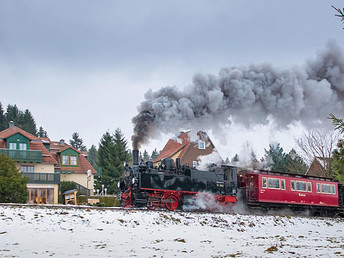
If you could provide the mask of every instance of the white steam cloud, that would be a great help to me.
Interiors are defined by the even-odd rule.
[[[323,51],[319,53],[313,60],[309,60],[302,68],[294,68],[286,70],[278,69],[267,64],[225,68],[220,71],[218,76],[210,75],[196,75],[191,85],[182,90],[175,87],[164,87],[155,92],[149,90],[145,95],[145,99],[138,108],[139,114],[132,119],[134,124],[133,147],[136,149],[158,131],[169,133],[177,131],[182,127],[198,130],[198,129],[207,130],[212,129],[216,131],[223,126],[229,125],[232,121],[243,124],[248,127],[257,124],[267,124],[271,117],[278,127],[283,128],[295,122],[301,122],[305,127],[321,126],[329,113],[342,115],[344,104],[344,61],[342,52],[335,43],[330,42]]]

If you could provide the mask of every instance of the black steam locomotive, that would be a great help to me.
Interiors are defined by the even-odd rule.
[[[211,193],[211,196],[215,198],[217,202],[223,205],[236,203],[237,183],[237,171],[235,167],[224,165],[220,167],[214,167],[207,171],[202,171],[180,164],[180,159],[176,159],[176,165],[171,158],[163,159],[159,167],[153,167],[153,161],[141,162],[139,165],[138,158],[138,150],[133,150],[133,167],[127,166],[123,177],[118,183],[121,205],[123,207],[146,207],[150,209],[163,208],[170,210],[174,210],[183,205],[192,203],[195,197],[201,193]]]

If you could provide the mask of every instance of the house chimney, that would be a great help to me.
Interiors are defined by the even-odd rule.
[[[60,145],[64,145],[65,144],[65,140],[63,139],[60,140]]]
[[[11,121],[9,123],[9,128],[10,128],[14,127],[14,123],[15,122]]]

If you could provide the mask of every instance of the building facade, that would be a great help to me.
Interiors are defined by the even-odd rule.
[[[47,138],[39,138],[17,127],[10,123],[9,128],[0,132],[0,154],[4,154],[10,157],[16,163],[16,167],[28,178],[27,191],[28,189],[28,203],[33,204],[58,204],[60,181],[74,181],[83,188],[90,189],[90,194],[93,194],[93,177],[96,171],[82,154],[77,150],[63,142],[57,146]]]

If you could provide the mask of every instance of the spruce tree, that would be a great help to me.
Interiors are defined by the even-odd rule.
[[[70,141],[70,145],[76,149],[82,151],[86,151],[86,147],[87,146],[83,145],[83,141],[82,139],[77,132],[74,132],[72,135],[72,139]]]
[[[88,160],[93,167],[96,167],[97,155],[97,150],[95,145],[92,145],[88,151]]]
[[[156,148],[155,148],[152,153],[151,155],[151,159],[153,160],[157,158],[159,155],[159,153]]]
[[[1,102],[0,103],[0,131],[2,131],[8,128],[8,123],[5,115],[4,112]]]
[[[21,120],[20,125],[21,129],[22,129],[28,132],[33,135],[37,136],[37,129],[35,121],[33,117],[32,116],[31,112],[27,109],[26,109],[24,114],[22,113],[20,113],[19,118]]]
[[[120,130],[121,129],[117,129],[113,135],[108,132],[105,133],[101,139],[100,142],[97,155],[97,166],[102,168],[102,175],[96,178],[96,188],[101,189],[101,184],[109,190],[106,191],[110,194],[117,193],[117,183],[119,179],[123,174],[124,168],[124,162],[131,162],[131,156],[129,151],[127,148],[127,141],[124,137]]]
[[[39,127],[38,136],[39,137],[48,137],[48,136],[47,132],[42,128],[44,127]]]
[[[337,149],[335,149],[333,153],[331,166],[334,173],[334,177],[340,182],[344,183],[344,140],[340,139],[337,145]]]
[[[0,154],[0,203],[25,203],[27,200],[27,190],[26,188],[27,178],[24,178],[16,167],[15,162],[4,154]]]
[[[8,122],[12,121],[16,124],[18,124],[18,120],[20,120],[19,117],[20,113],[18,107],[15,105],[10,105],[10,104],[7,106],[7,110],[5,116],[6,114],[6,119]]]
[[[148,153],[145,149],[143,155],[143,160],[145,161],[150,160],[149,154]]]

